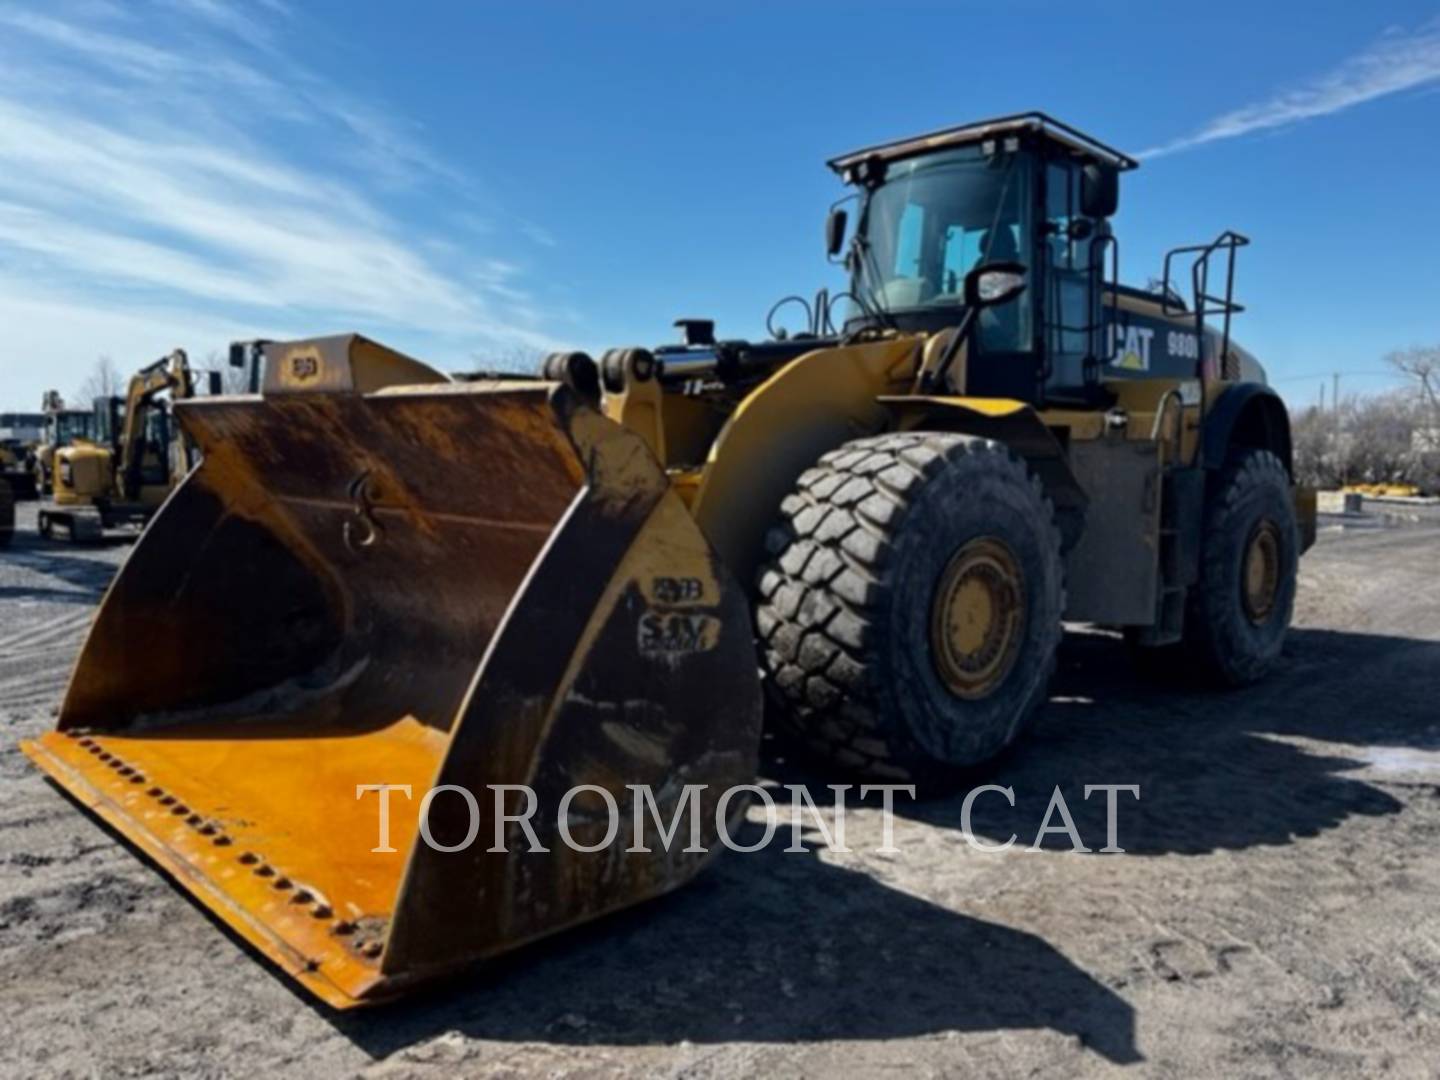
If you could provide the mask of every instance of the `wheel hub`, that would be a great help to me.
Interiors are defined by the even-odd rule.
[[[937,671],[951,692],[964,699],[983,698],[1000,686],[1012,668],[1023,636],[1025,620],[1024,581],[1017,560],[1009,547],[997,538],[985,537],[968,542],[955,553],[940,579],[931,612],[931,645]]]
[[[1252,624],[1261,625],[1267,620],[1275,607],[1279,590],[1281,541],[1278,527],[1268,519],[1258,523],[1247,544],[1242,562],[1241,583],[1241,594],[1244,610]]]

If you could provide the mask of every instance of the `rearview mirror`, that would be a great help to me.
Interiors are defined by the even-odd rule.
[[[848,218],[847,210],[837,207],[831,209],[826,221],[825,236],[827,255],[832,258],[839,255],[843,246]]]
[[[236,368],[242,368],[246,366],[247,360],[247,351],[245,342],[232,342],[229,346],[228,361],[230,366]]]
[[[1027,268],[1024,264],[1013,261],[998,261],[980,264],[967,273],[964,283],[964,295],[966,306],[977,309],[1004,304],[1018,296],[1027,286],[1026,278]]]
[[[1089,218],[1108,218],[1118,210],[1118,173],[1115,169],[1092,163],[1084,165],[1081,176],[1080,205],[1081,214]]]
[[[220,372],[215,370],[208,371],[208,393],[213,396],[222,394],[223,390],[223,382]]]

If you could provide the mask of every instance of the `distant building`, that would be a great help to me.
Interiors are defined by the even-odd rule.
[[[12,440],[26,443],[39,441],[43,433],[45,417],[43,413],[0,413],[0,440]]]

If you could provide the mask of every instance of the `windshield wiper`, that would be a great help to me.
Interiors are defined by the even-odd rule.
[[[897,324],[887,305],[881,301],[880,296],[870,282],[870,275],[875,280],[879,280],[881,276],[878,262],[872,247],[863,233],[857,232],[852,244],[860,250],[862,257],[868,264],[868,275],[865,266],[861,266],[856,283],[864,282],[862,291],[868,296],[868,303],[863,303],[866,313],[891,329],[898,329]]]

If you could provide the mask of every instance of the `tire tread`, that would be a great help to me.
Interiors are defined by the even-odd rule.
[[[852,441],[826,454],[799,478],[795,492],[782,502],[780,520],[767,536],[768,561],[759,572],[756,622],[768,689],[785,730],[812,751],[855,770],[879,776],[916,778],[934,764],[905,731],[888,722],[878,698],[870,646],[893,582],[896,546],[910,508],[932,479],[964,457],[984,457],[986,470],[1005,475],[1023,489],[1046,525],[1043,545],[1049,558],[1060,561],[1061,537],[1052,506],[1040,482],[1017,455],[1003,444],[977,437],[944,432],[924,431],[886,434]],[[1061,625],[1056,617],[1041,679],[1044,686],[1052,675]],[[1059,608],[1064,609],[1063,573]],[[1022,717],[1011,738],[1024,726]]]

